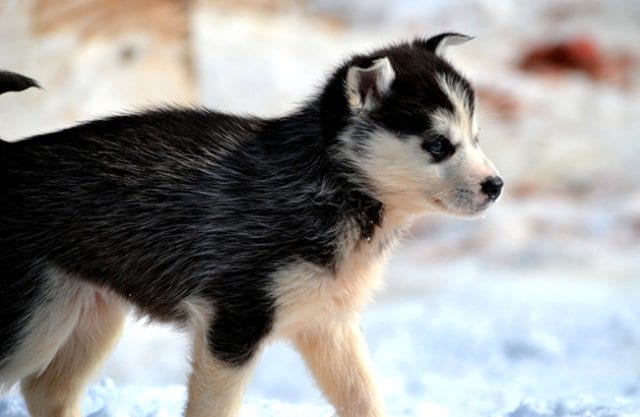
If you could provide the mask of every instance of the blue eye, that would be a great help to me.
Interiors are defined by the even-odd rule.
[[[452,155],[455,151],[455,146],[445,137],[440,135],[435,137],[425,140],[422,145],[423,149],[431,155],[435,162],[439,162],[446,159]]]
[[[433,154],[438,154],[442,152],[444,148],[443,140],[437,140],[430,143],[429,143],[428,147],[428,151]]]

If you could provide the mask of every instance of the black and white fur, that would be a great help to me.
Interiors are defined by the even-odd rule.
[[[263,344],[272,338],[288,338],[302,354],[321,389],[341,417],[382,417],[382,406],[370,373],[358,323],[358,312],[376,287],[386,255],[413,218],[431,211],[476,216],[498,198],[503,183],[478,146],[474,93],[469,83],[441,56],[445,46],[469,40],[465,35],[447,33],[354,56],[335,71],[320,93],[294,114],[278,119],[245,118],[206,110],[165,109],[103,119],[9,144],[0,140],[0,383],[5,389],[19,381],[32,417],[79,417],[78,401],[87,380],[116,341],[129,305],[152,319],[175,323],[191,331],[192,345],[187,417],[224,417],[237,415],[243,391]],[[36,84],[31,79],[0,72],[0,90],[18,90]]]

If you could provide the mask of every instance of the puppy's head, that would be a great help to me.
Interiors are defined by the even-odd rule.
[[[336,75],[344,100],[343,110],[347,113],[339,139],[340,151],[355,166],[365,182],[386,206],[401,207],[414,213],[433,211],[462,216],[472,216],[480,213],[500,197],[502,182],[496,170],[480,149],[475,113],[475,95],[470,83],[443,58],[442,53],[447,46],[464,42],[471,38],[460,34],[446,33],[427,39],[420,39],[376,51],[371,54],[353,57]]]

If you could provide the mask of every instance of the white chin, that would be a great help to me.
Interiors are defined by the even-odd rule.
[[[464,217],[473,218],[478,216],[482,214],[491,204],[489,203],[478,206],[473,206],[471,207],[467,206],[463,208],[449,205],[438,199],[432,199],[431,205],[434,209],[435,212],[441,213],[456,217]]]

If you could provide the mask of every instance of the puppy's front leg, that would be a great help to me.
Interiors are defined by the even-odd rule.
[[[366,348],[362,334],[357,320],[353,318],[343,322],[335,321],[318,324],[308,328],[296,334],[294,341],[297,348],[302,355],[320,387],[328,399],[334,406],[338,415],[342,417],[382,417],[384,413],[378,393],[374,385],[368,362]]]
[[[255,363],[255,359],[240,365],[234,365],[216,359],[205,349],[192,359],[193,365],[193,370],[189,381],[188,400],[185,412],[185,417],[233,417],[238,415],[245,387],[249,381]]]
[[[194,304],[189,306],[194,334],[192,350],[192,372],[189,380],[188,399],[184,417],[234,417],[238,414],[244,391],[257,361],[260,342],[261,327],[256,322],[252,332],[248,330],[247,320],[220,310],[215,320],[210,320],[210,311]]]

